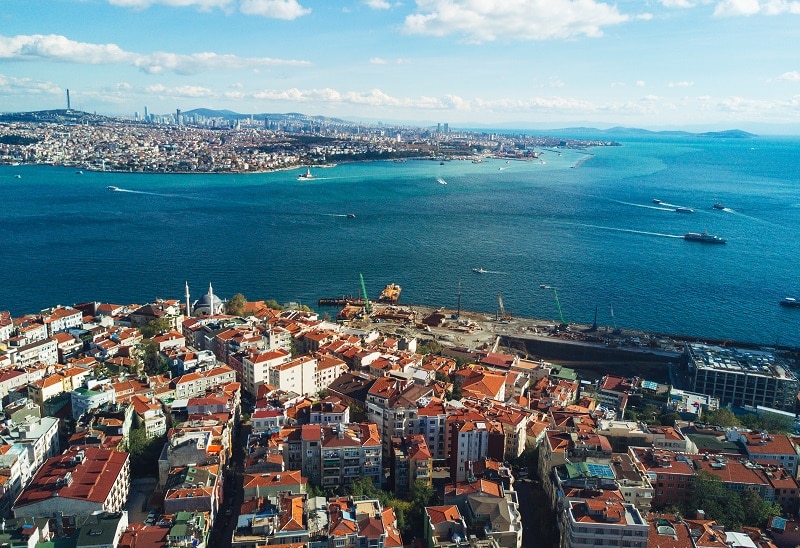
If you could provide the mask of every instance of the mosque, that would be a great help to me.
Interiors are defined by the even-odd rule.
[[[191,316],[217,315],[224,314],[226,301],[221,299],[213,293],[212,283],[209,283],[208,293],[203,296],[190,305],[189,291],[188,282],[186,282],[186,309],[191,311]]]

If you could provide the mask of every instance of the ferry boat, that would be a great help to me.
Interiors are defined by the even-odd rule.
[[[298,176],[298,180],[306,180],[313,179],[316,177],[310,172],[310,168],[307,168],[306,172]]]
[[[704,243],[721,244],[725,244],[726,240],[715,235],[711,235],[706,232],[699,233],[695,232],[689,232],[684,235],[684,239],[687,241],[691,241]]]
[[[786,298],[782,299],[779,303],[781,306],[793,308],[800,308],[800,301],[792,297],[784,297]]]

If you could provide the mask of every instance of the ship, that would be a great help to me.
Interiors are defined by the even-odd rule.
[[[485,269],[481,268],[472,268],[473,272],[478,273],[486,273],[487,271]]]
[[[298,176],[298,180],[306,180],[315,178],[315,176],[310,172],[310,168],[307,168],[306,172]]]
[[[385,286],[378,299],[378,302],[386,303],[390,304],[394,304],[398,302],[401,291],[401,287],[394,283],[392,283]]]
[[[694,213],[694,210],[690,208],[686,207],[677,207],[676,209],[675,207],[675,212],[684,213]]]
[[[662,200],[658,199],[654,199],[653,198],[652,203],[657,204],[661,204],[663,203]]]
[[[784,297],[786,298],[782,299],[779,303],[781,306],[793,308],[800,308],[800,301],[792,297]]]
[[[119,187],[115,186],[107,186],[107,189],[110,191],[119,191],[120,189]]]
[[[722,210],[726,209],[725,208],[725,206],[721,203],[718,202],[713,204],[713,209]]]
[[[348,213],[347,216],[347,218],[354,218],[357,216],[353,213]]]
[[[684,239],[687,241],[692,241],[704,243],[721,244],[725,244],[726,240],[715,235],[711,235],[706,232],[699,233],[695,232],[689,232],[684,235]]]

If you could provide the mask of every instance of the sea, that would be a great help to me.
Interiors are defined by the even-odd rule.
[[[222,298],[241,292],[250,300],[271,299],[317,307],[317,298],[359,294],[361,274],[371,299],[389,282],[402,286],[400,303],[461,308],[496,315],[501,298],[506,311],[516,316],[592,324],[596,314],[599,325],[762,344],[800,346],[800,309],[780,307],[781,298],[800,295],[800,137],[711,138],[698,136],[653,134],[616,136],[621,146],[544,150],[540,161],[430,161],[352,163],[311,170],[315,179],[297,180],[303,169],[253,174],[153,174],[92,172],[52,166],[0,166],[0,309],[19,315],[52,306],[95,300],[120,304],[143,303],[158,298],[182,299],[187,280],[193,301],[207,292],[209,283]],[[705,231],[727,239],[726,246],[684,241],[684,233]],[[598,138],[596,134],[578,132],[572,138]]]

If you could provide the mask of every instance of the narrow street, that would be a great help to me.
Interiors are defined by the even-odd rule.
[[[243,446],[249,435],[251,426],[238,424],[236,428],[232,442],[233,446],[233,453],[231,465],[225,472],[225,483],[223,500],[220,511],[210,537],[210,546],[229,546],[237,523],[239,511],[243,502],[243,471],[244,453]],[[229,508],[231,510],[230,515],[226,515]]]

